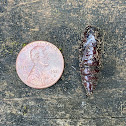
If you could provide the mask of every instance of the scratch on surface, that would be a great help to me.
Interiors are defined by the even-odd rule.
[[[0,99],[2,101],[17,101],[21,100],[34,99],[38,99],[36,98],[41,99],[52,99],[50,100],[55,99],[61,98],[62,99],[66,99],[70,98],[71,99],[73,97],[69,96],[66,97],[64,96],[65,97],[61,96],[61,97],[59,96],[55,97],[57,96],[52,96],[48,97],[50,96],[46,97],[48,96],[38,97],[34,96],[36,97],[30,97],[16,98],[8,98]]]
[[[70,66],[75,70],[77,69],[73,66]]]
[[[34,0],[30,2],[23,2],[15,6],[27,5],[25,4],[35,3],[41,0]]]
[[[34,0],[30,2],[23,2],[18,4],[13,7],[12,6],[9,10],[8,8],[8,12],[17,7],[28,4],[39,2],[41,0]]]
[[[118,92],[116,91],[121,92],[124,90],[126,89],[124,88],[117,88],[119,89],[115,88],[113,89],[104,89],[96,92],[101,92],[102,91],[107,92],[111,92],[115,91]]]
[[[33,29],[30,29],[30,31],[39,31],[39,29],[37,28]]]

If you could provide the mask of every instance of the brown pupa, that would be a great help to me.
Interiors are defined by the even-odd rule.
[[[97,28],[93,26],[89,26],[85,28],[85,31],[83,35],[83,39],[80,46],[79,51],[79,63],[80,71],[81,75],[82,83],[84,86],[86,90],[87,95],[89,95],[93,93],[93,91],[95,88],[97,84],[99,72],[101,64],[101,46],[102,42],[101,41],[101,37],[100,30]]]

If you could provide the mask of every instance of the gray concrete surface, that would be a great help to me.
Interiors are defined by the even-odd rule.
[[[125,32],[126,24],[126,4],[125,0],[0,0],[0,126],[126,126],[126,53],[126,36]],[[59,48],[62,48],[62,53],[65,60],[65,67],[64,72],[60,80],[56,84],[49,88],[40,90],[34,89],[27,86],[19,79],[15,69],[15,63],[17,55],[24,45],[37,40],[43,40],[48,41],[54,44]],[[103,61],[103,68],[101,71],[101,77],[96,89],[92,97],[86,98],[85,94],[86,94],[80,79],[78,62],[78,49],[81,38],[81,33],[83,33],[84,29],[88,25],[93,25],[102,29],[103,33],[104,50]]]

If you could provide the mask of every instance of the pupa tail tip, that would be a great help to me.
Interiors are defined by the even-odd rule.
[[[88,92],[87,94],[86,92],[86,97],[88,97],[92,96],[93,92]]]

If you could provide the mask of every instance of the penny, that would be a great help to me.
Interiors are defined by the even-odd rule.
[[[50,87],[51,86],[57,82],[61,76],[63,72],[64,66],[64,60],[62,55],[58,48],[54,45],[48,42],[44,41],[34,41],[36,42],[32,42],[25,46],[19,53],[16,60],[16,70],[19,77],[25,84],[33,88],[38,88],[38,89]]]

